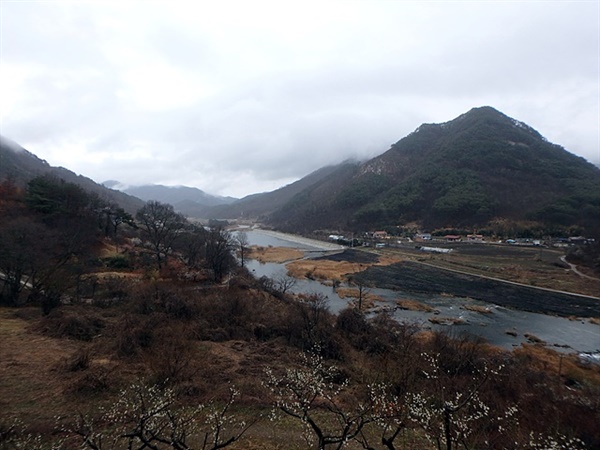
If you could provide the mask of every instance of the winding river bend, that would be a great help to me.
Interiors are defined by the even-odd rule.
[[[600,326],[592,323],[587,319],[572,319],[522,311],[464,297],[431,294],[387,289],[373,288],[369,290],[383,299],[378,306],[389,311],[400,322],[414,323],[425,329],[445,330],[457,336],[465,333],[482,337],[491,344],[509,349],[534,340],[541,340],[548,346],[564,352],[586,353],[594,360],[600,360]],[[259,230],[247,231],[249,245],[298,248],[305,251],[306,257],[317,257],[333,250],[333,244],[323,243],[293,236]],[[324,285],[315,280],[301,279],[291,290],[297,293],[320,293],[328,298],[330,310],[335,313],[347,307],[349,300],[340,298],[332,287]],[[254,260],[249,260],[247,266],[256,277],[266,276],[271,277],[277,276],[286,272],[285,264],[275,263],[260,263]],[[416,300],[434,309],[437,313],[402,310],[395,306],[398,298]],[[436,317],[448,318],[451,325],[435,324]],[[474,310],[483,308],[488,309],[490,313],[482,313]]]

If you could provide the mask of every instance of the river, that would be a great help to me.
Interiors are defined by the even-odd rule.
[[[419,294],[411,292],[372,288],[370,292],[379,296],[384,300],[379,305],[390,311],[398,321],[417,324],[424,329],[445,330],[451,334],[458,336],[465,333],[481,337],[491,344],[508,349],[515,348],[528,341],[527,336],[533,336],[545,342],[547,346],[563,352],[573,352],[589,354],[592,361],[597,361],[600,354],[600,327],[585,319],[570,319],[516,310],[466,298]],[[318,242],[295,236],[291,236],[259,230],[247,231],[249,245],[299,248],[306,252],[307,257],[316,256],[332,249],[331,244]],[[336,313],[348,306],[348,300],[340,298],[331,286],[326,286],[317,281],[302,279],[291,290],[296,293],[320,293],[327,297],[330,311]],[[262,264],[254,260],[249,260],[246,265],[256,277],[274,277],[286,273],[285,264],[271,263]],[[418,311],[409,311],[396,308],[397,298],[413,299],[430,306],[439,312],[435,314]],[[456,319],[459,323],[448,325],[433,324],[429,319],[443,318]],[[489,308],[490,313],[483,313],[465,309],[464,306],[478,306]]]

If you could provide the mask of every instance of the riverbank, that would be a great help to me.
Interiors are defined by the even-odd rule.
[[[312,239],[304,237],[271,230],[257,229],[253,229],[252,232],[262,234],[269,237],[286,241],[304,246],[310,247],[321,250],[342,250],[345,248],[338,244]]]
[[[306,253],[304,258],[285,263],[249,261],[248,266],[256,277],[276,277],[289,272],[290,265],[297,266],[297,280],[290,293],[318,293],[327,299],[330,311],[337,314],[353,304],[349,297],[341,298],[338,290],[363,285],[366,292],[378,296],[374,304],[363,303],[363,308],[374,314],[384,311],[400,323],[412,323],[424,330],[446,330],[451,333],[479,336],[492,345],[507,349],[515,348],[530,341],[526,336],[535,336],[543,340],[546,346],[564,352],[588,352],[596,354],[600,340],[600,301],[590,298],[591,308],[586,312],[581,312],[583,304],[579,301],[582,297],[557,294],[500,280],[491,280],[482,275],[453,272],[452,269],[430,266],[431,258],[427,262],[417,261],[423,255],[417,251],[403,254],[397,252],[347,248],[343,251]],[[283,242],[279,239],[270,238],[261,245],[276,246]],[[513,264],[530,263],[530,259],[520,260],[512,257]],[[353,274],[353,285],[348,285],[345,272]],[[386,258],[397,258],[389,265],[381,265]],[[495,264],[498,260],[485,253],[486,260]],[[473,249],[469,246],[465,251],[482,253],[485,249]],[[255,238],[265,236],[248,233],[252,244]],[[502,248],[502,258],[509,251]],[[326,280],[339,279],[339,284]],[[539,261],[532,261],[540,267]],[[515,256],[513,251],[507,256]]]

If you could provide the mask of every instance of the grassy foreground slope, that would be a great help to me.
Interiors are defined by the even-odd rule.
[[[124,424],[108,422],[105,414],[132,384],[141,383],[174,392],[173,408],[190,408],[213,400],[219,406],[226,404],[231,385],[241,393],[229,410],[233,421],[222,431],[234,434],[234,422],[254,423],[230,448],[298,449],[318,448],[314,432],[302,426],[302,421],[281,412],[281,398],[293,404],[294,392],[278,389],[295,379],[288,374],[304,374],[302,393],[312,399],[310,415],[327,434],[340,433],[339,417],[332,412],[329,397],[346,414],[358,418],[371,392],[368,386],[381,386],[387,407],[385,415],[373,405],[363,417],[380,416],[377,422],[366,422],[358,439],[350,439],[345,448],[362,449],[361,438],[374,448],[389,448],[380,445],[382,435],[388,439],[398,430],[394,448],[436,448],[436,440],[443,442],[444,413],[436,405],[446,397],[476,392],[476,399],[451,415],[453,427],[468,423],[470,433],[453,435],[481,448],[529,448],[537,441],[570,442],[575,437],[583,440],[587,448],[599,448],[600,436],[596,427],[600,397],[600,368],[540,347],[529,346],[507,353],[470,340],[420,332],[410,326],[397,324],[382,315],[368,322],[358,310],[346,310],[338,316],[330,315],[318,297],[295,298],[267,289],[241,272],[227,287],[216,286],[199,290],[193,285],[169,280],[122,282],[118,302],[103,286],[92,303],[63,305],[44,317],[37,307],[0,309],[0,334],[3,342],[0,369],[0,406],[3,412],[0,431],[6,442],[14,442],[31,432],[46,442],[61,440],[63,448],[75,448],[82,443],[79,413],[123,449],[127,440],[111,434],[114,426],[132,427],[133,410]],[[190,431],[188,444],[197,449],[203,436]],[[320,366],[316,368],[303,355],[311,355],[316,348]],[[272,373],[284,384],[268,384]],[[323,387],[314,399],[310,393],[315,385]],[[273,409],[280,411],[274,421],[267,418]],[[10,427],[17,418],[25,431]],[[435,429],[426,424],[425,416],[437,424]],[[195,419],[204,424],[208,417],[200,415]]]

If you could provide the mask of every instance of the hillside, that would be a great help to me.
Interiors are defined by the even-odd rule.
[[[133,213],[143,206],[144,202],[138,198],[126,194],[122,192],[107,188],[82,175],[78,175],[71,171],[62,167],[52,167],[45,161],[6,138],[0,136],[0,182],[9,178],[17,185],[24,186],[32,179],[40,175],[50,174],[67,182],[75,184],[87,191],[98,194],[101,198],[117,204],[128,212]]]
[[[425,228],[448,227],[485,227],[493,221],[534,222],[548,229],[564,229],[574,226],[589,233],[598,233],[600,225],[600,171],[596,166],[550,142],[528,125],[513,119],[490,107],[474,108],[450,122],[439,124],[425,124],[395,144],[385,153],[362,164],[349,177],[334,173],[320,185],[313,185],[301,192],[271,216],[271,225],[290,231],[308,231],[319,228],[368,229],[416,222]]]
[[[219,206],[212,208],[205,213],[205,218],[225,219],[246,218],[259,219],[264,218],[273,213],[273,212],[287,204],[298,195],[329,179],[336,179],[344,174],[352,172],[357,165],[357,163],[347,161],[338,165],[325,167],[313,172],[297,181],[271,192],[250,195],[228,205]]]

